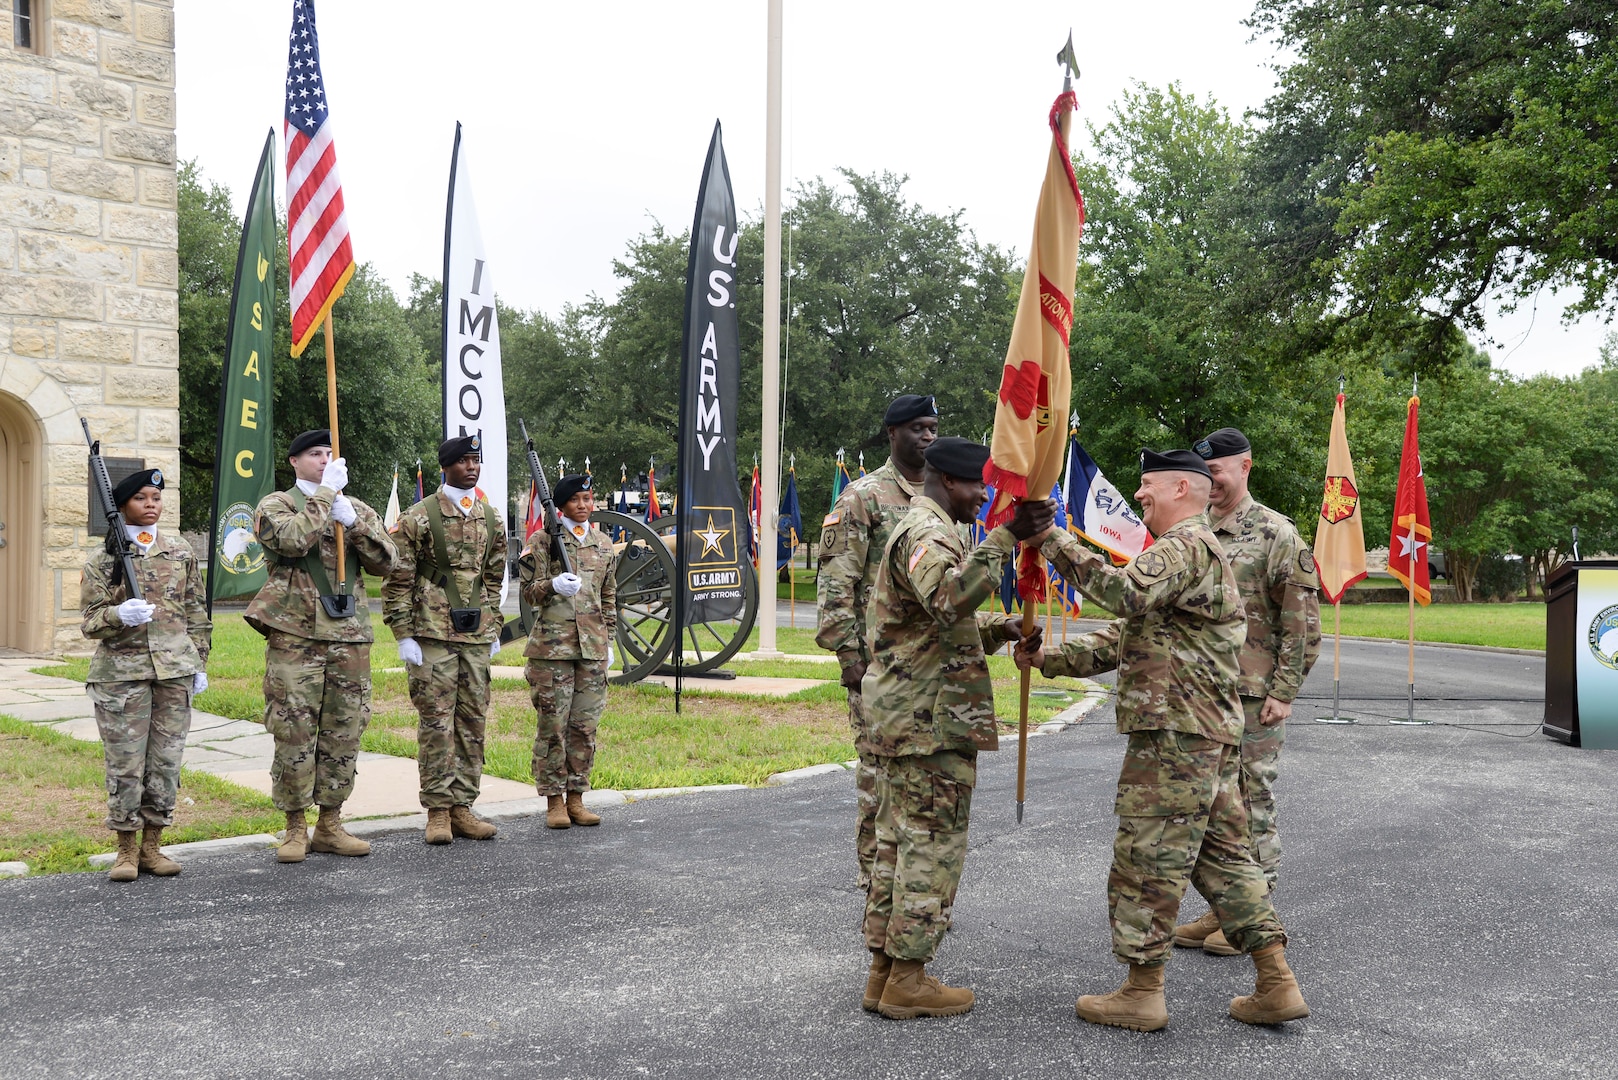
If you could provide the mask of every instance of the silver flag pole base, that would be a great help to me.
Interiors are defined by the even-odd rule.
[[[1398,718],[1389,718],[1389,724],[1397,726],[1430,726],[1432,721],[1414,717],[1414,693],[1413,683],[1409,685],[1407,705],[1407,717],[1402,719]]]
[[[1359,723],[1357,718],[1342,716],[1339,711],[1340,695],[1340,680],[1334,680],[1334,690],[1333,711],[1330,717],[1319,716],[1314,718],[1314,722],[1323,724],[1350,725]]]
[[[1016,803],[1016,821],[1019,825],[1022,823],[1024,814],[1024,803],[1020,801]]]

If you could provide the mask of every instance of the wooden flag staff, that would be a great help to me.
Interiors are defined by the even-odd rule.
[[[333,329],[331,312],[328,307],[324,321],[324,337],[326,358],[329,412],[329,425],[331,441],[332,459],[340,457],[336,376]],[[334,522],[334,533],[338,596],[347,595],[345,547],[344,528],[341,523]]]

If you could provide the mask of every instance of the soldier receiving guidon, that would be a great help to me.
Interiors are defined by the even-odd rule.
[[[421,803],[428,813],[425,838],[427,844],[449,844],[455,836],[482,840],[494,837],[498,829],[471,810],[480,792],[492,658],[500,651],[500,594],[504,578],[506,547],[502,517],[477,488],[482,462],[480,437],[475,434],[448,439],[437,450],[445,481],[438,490],[403,511],[392,532],[398,556],[382,591],[384,619],[398,640],[399,656],[406,666],[410,696],[419,713],[417,753]]]
[[[190,724],[192,696],[206,689],[211,630],[199,565],[184,538],[157,527],[165,481],[160,470],[146,469],[125,478],[112,491],[113,502],[121,513],[133,556],[130,560],[142,598],[133,598],[116,559],[107,551],[97,552],[83,569],[82,634],[97,643],[86,682],[104,751],[108,797],[107,825],[118,835],[118,852],[109,876],[113,881],[130,882],[142,871],[161,877],[178,874],[181,866],[160,851],[161,832],[173,822],[184,747]]]

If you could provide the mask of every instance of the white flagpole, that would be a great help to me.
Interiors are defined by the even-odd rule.
[[[780,350],[782,42],[782,0],[769,0],[767,22],[767,105],[762,367],[761,492],[761,536],[776,536],[778,525],[780,446],[779,420],[780,408],[779,368]],[[760,573],[757,620],[759,629],[757,656],[781,657],[777,644],[775,576],[772,572],[766,581]],[[760,565],[774,565],[773,556],[760,559]]]

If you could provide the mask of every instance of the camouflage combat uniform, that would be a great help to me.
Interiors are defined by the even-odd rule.
[[[911,501],[922,493],[920,485],[908,482],[890,458],[883,466],[847,485],[823,522],[817,589],[819,620],[816,641],[823,649],[836,653],[843,668],[871,660],[865,638],[865,610],[881,559],[894,529],[909,511]],[[873,755],[859,748],[856,781],[858,808],[857,834],[858,888],[867,889],[876,848],[877,764]],[[852,733],[857,748],[866,734],[861,692],[850,689],[847,694]]]
[[[985,650],[1003,642],[1006,618],[976,611],[998,586],[1005,561],[1011,556],[1014,540],[1006,527],[996,527],[974,551],[943,508],[920,494],[894,532],[879,564],[866,615],[871,664],[861,684],[865,729],[859,749],[878,762],[877,844],[866,908],[865,933],[867,947],[900,960],[931,961],[948,927],[965,854],[978,751],[998,749],[993,696]]]
[[[317,548],[331,588],[337,587],[335,538],[331,508],[335,492],[322,486],[306,498],[298,488],[270,493],[256,510],[256,535],[268,557],[268,579],[244,613],[247,622],[266,637],[265,727],[276,739],[271,771],[272,801],[282,811],[300,811],[313,804],[326,808],[340,807],[352,793],[360,739],[370,717],[370,645],[374,638],[362,569],[379,577],[388,575],[397,552],[377,512],[357,499],[349,498],[358,518],[343,531],[356,612],[352,618],[330,619],[318,602],[319,589],[310,573],[293,563]]]
[[[210,649],[211,629],[198,562],[183,537],[156,529],[153,545],[132,559],[143,597],[156,608],[150,623],[126,627],[115,609],[130,596],[126,582],[108,587],[115,561],[109,553],[99,551],[84,567],[82,582],[82,631],[85,637],[99,642],[88,673],[86,690],[93,704],[105,755],[109,829],[123,833],[172,824],[185,741],[190,725],[193,675],[204,670]]]
[[[1104,629],[1070,641],[1058,652],[1047,650],[1042,670],[1047,677],[1088,675],[1118,669],[1117,725],[1129,739],[1114,805],[1119,821],[1107,891],[1114,953],[1122,961],[1145,965],[1163,964],[1170,953],[1175,917],[1189,882],[1212,902],[1228,941],[1243,953],[1285,940],[1261,872],[1252,857],[1238,779],[1242,721],[1237,686],[1238,656],[1245,631],[1241,604],[1229,565],[1203,513],[1168,528],[1151,547],[1120,569],[1069,534],[1055,531],[1041,549],[1056,571],[1098,605],[1124,616]]]
[[[563,533],[573,570],[583,581],[578,594],[566,598],[552,591],[552,579],[563,571],[550,560],[549,534],[536,533],[519,563],[524,597],[536,613],[524,655],[529,659],[525,671],[538,721],[531,765],[539,796],[588,791],[594,756],[597,725],[606,702],[608,669],[607,655],[616,627],[616,556],[612,542],[602,531],[590,525],[582,540],[572,532],[572,522],[563,519]]]
[[[466,514],[441,489],[404,511],[391,531],[398,555],[382,591],[384,619],[397,639],[414,638],[422,649],[423,665],[407,668],[410,697],[419,714],[417,755],[421,806],[431,810],[473,805],[479,794],[483,762],[491,660],[490,648],[501,632],[500,592],[504,576],[506,544],[498,516],[480,496]],[[483,608],[479,629],[470,633],[456,633],[450,621],[451,597],[441,581],[451,573],[462,604]],[[429,508],[435,501],[441,518],[447,567],[438,564]]]
[[[1248,497],[1212,527],[1230,562],[1247,620],[1246,639],[1240,654],[1239,690],[1245,718],[1240,776],[1254,856],[1272,890],[1276,881],[1281,852],[1273,790],[1285,736],[1285,722],[1264,727],[1258,720],[1266,696],[1292,703],[1319,654],[1321,643],[1317,573],[1311,549],[1304,544],[1291,520]]]

